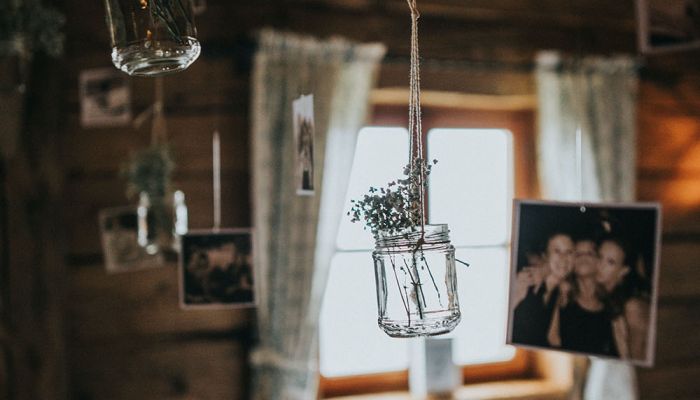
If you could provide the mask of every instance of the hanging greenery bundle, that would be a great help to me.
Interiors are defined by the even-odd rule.
[[[171,186],[171,176],[174,168],[174,164],[169,146],[165,145],[152,145],[152,146],[133,154],[129,161],[122,169],[122,174],[127,178],[127,196],[130,198],[137,197],[141,192],[145,192],[153,199],[163,198],[168,192]]]
[[[190,26],[195,26],[191,16],[191,10],[186,9],[181,0],[150,0],[150,12],[153,19],[162,21],[172,40],[178,43],[184,42],[184,37],[187,36],[187,32],[184,32],[176,20],[183,17]],[[149,2],[145,0],[140,0],[143,8],[147,7]],[[186,4],[190,7],[192,6],[188,1]]]
[[[63,54],[64,44],[64,35],[62,31],[65,24],[65,16],[56,9],[43,5],[40,0],[5,0],[0,5],[0,56],[11,56],[16,55],[27,59],[34,51],[42,51],[53,57],[57,57]]]
[[[133,154],[130,160],[123,168],[122,173],[127,179],[127,197],[138,199],[138,239],[139,243],[150,255],[158,251],[168,251],[173,245],[174,217],[173,203],[170,195],[171,185],[171,177],[174,166],[169,146],[160,144],[155,144],[150,147]]]
[[[369,193],[359,200],[351,200],[352,208],[347,214],[352,217],[351,222],[360,222],[364,220],[365,228],[370,230],[375,237],[381,233],[390,235],[417,230],[420,226],[423,218],[423,208],[421,202],[421,193],[427,189],[427,179],[421,179],[421,176],[427,177],[430,173],[434,164],[437,164],[438,160],[433,160],[431,164],[421,159],[417,159],[415,163],[417,167],[412,170],[409,165],[404,167],[403,173],[406,177],[388,183],[386,187],[369,187]]]

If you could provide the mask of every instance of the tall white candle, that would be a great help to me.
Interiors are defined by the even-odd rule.
[[[214,228],[217,231],[221,225],[221,175],[220,152],[220,138],[218,130],[213,131],[213,184]]]

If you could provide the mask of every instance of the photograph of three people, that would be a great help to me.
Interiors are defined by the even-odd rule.
[[[658,204],[640,204],[615,205],[559,203],[515,200],[514,210],[513,243],[511,262],[510,305],[508,328],[508,343],[527,347],[560,350],[589,355],[624,360],[636,365],[653,366],[654,356],[660,227],[660,209]]]

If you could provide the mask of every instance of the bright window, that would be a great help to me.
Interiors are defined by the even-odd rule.
[[[513,140],[510,131],[493,129],[431,129],[426,138],[427,156],[439,160],[429,179],[428,210],[430,222],[450,224],[452,242],[456,249],[458,258],[472,264],[467,268],[458,263],[458,282],[462,321],[450,336],[455,338],[454,360],[463,365],[505,361],[514,357],[515,349],[504,345],[507,308],[507,292],[511,202],[513,195]],[[338,250],[331,264],[329,279],[320,319],[320,373],[327,378],[373,374],[405,370],[409,367],[409,341],[388,338],[376,324],[377,308],[371,252],[374,244],[371,234],[346,216],[342,222],[338,237]],[[403,128],[369,127],[362,130],[359,135],[345,209],[350,210],[350,199],[361,197],[370,186],[382,186],[400,176],[408,157],[408,132]]]

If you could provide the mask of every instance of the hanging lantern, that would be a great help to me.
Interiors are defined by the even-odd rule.
[[[199,42],[196,38],[196,30],[193,17],[192,0],[105,0],[106,18],[110,33],[112,49],[112,61],[117,68],[132,76],[156,76],[181,71],[189,67],[198,57],[201,51]]]

